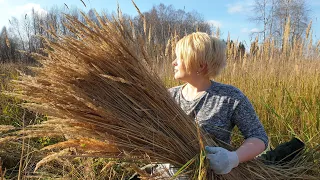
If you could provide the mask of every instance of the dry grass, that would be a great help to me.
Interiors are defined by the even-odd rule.
[[[132,155],[144,156],[146,153],[155,162],[169,162],[180,166],[194,157],[200,149],[197,138],[196,125],[175,104],[160,81],[147,65],[148,59],[147,55],[143,48],[142,39],[137,43],[131,39],[125,31],[121,31],[120,25],[100,19],[101,28],[91,22],[87,21],[90,28],[73,19],[68,17],[73,26],[68,27],[81,39],[66,37],[60,42],[48,42],[53,51],[48,50],[49,57],[42,57],[43,68],[35,69],[36,77],[24,76],[22,81],[17,81],[16,90],[21,91],[17,96],[34,103],[24,104],[29,108],[38,112],[54,116],[61,121],[53,121],[59,123],[63,126],[69,123],[69,127],[80,128],[85,130],[61,131],[72,137],[72,132],[76,131],[79,135],[90,138],[94,138],[103,142],[107,139],[118,148],[121,153],[125,150]],[[174,153],[178,151],[182,153],[178,155]],[[34,135],[36,131],[29,132]],[[55,128],[58,124],[52,124]],[[100,151],[105,152],[104,147]],[[136,49],[140,49],[137,54]]]
[[[66,141],[46,147],[42,151],[55,151],[40,161],[34,168],[47,169],[46,164],[58,162],[66,167],[65,171],[73,172],[82,171],[88,172],[86,177],[79,173],[71,174],[72,178],[94,178],[87,167],[94,167],[90,159],[83,161],[81,166],[76,168],[73,162],[61,156],[110,157],[101,170],[108,179],[121,179],[126,177],[115,170],[115,166],[130,169],[121,173],[138,172],[146,179],[156,178],[142,171],[138,163],[171,163],[180,167],[189,162],[191,166],[185,170],[195,179],[317,179],[319,175],[319,164],[315,164],[320,158],[316,150],[319,140],[319,109],[311,107],[319,107],[319,83],[318,62],[305,59],[305,52],[310,52],[309,43],[297,39],[295,45],[285,44],[286,51],[278,51],[271,38],[259,46],[258,39],[253,44],[250,55],[239,55],[236,44],[228,44],[228,59],[229,65],[218,80],[235,85],[245,92],[253,102],[260,117],[266,127],[273,146],[295,135],[304,140],[311,149],[307,149],[301,157],[285,165],[264,165],[259,159],[244,163],[227,175],[219,176],[205,172],[207,165],[203,158],[203,145],[217,146],[214,139],[197,130],[197,126],[175,103],[168,94],[165,86],[171,86],[175,83],[169,75],[177,36],[173,35],[166,45],[155,46],[150,40],[152,29],[144,22],[144,34],[137,34],[133,28],[125,26],[119,9],[119,17],[111,20],[98,16],[98,25],[86,18],[86,25],[68,16],[68,28],[74,33],[74,37],[58,37],[53,33],[56,39],[47,42],[46,57],[35,54],[43,66],[34,69],[36,76],[23,75],[15,84],[15,92],[7,93],[28,101],[23,105],[36,112],[48,115],[50,119],[42,124],[31,126],[18,132],[1,135],[0,143],[27,138],[47,136],[58,137],[65,137]]]
[[[205,179],[209,178],[220,179],[308,179],[316,178],[311,174],[305,173],[314,169],[313,159],[307,155],[285,165],[268,166],[256,159],[242,164],[228,175],[219,176],[205,172],[207,165],[203,158],[201,141],[205,145],[217,146],[216,142],[201,131],[197,132],[197,124],[181,110],[170,97],[165,87],[153,68],[152,63],[158,57],[152,56],[148,53],[149,44],[147,31],[144,35],[131,34],[132,30],[123,25],[119,19],[108,20],[107,18],[98,16],[99,24],[95,24],[85,16],[86,25],[67,15],[69,29],[74,33],[74,37],[58,37],[53,33],[56,38],[54,41],[47,41],[46,56],[36,55],[43,66],[35,69],[36,76],[22,76],[20,80],[15,81],[15,93],[7,93],[28,101],[23,105],[34,111],[48,115],[50,120],[43,124],[31,127],[17,133],[31,137],[41,136],[50,134],[54,136],[63,135],[67,138],[67,142],[62,142],[48,147],[45,149],[64,149],[68,147],[74,147],[79,154],[100,157],[106,157],[121,158],[129,163],[129,167],[138,170],[135,163],[143,161],[147,162],[170,163],[180,167],[188,162],[192,163],[187,170],[192,178]],[[60,153],[66,153],[66,149],[56,154],[51,155],[39,162],[37,167],[58,157]],[[151,179],[151,175],[144,174],[146,179]]]
[[[282,50],[275,46],[273,38],[270,38],[260,44],[256,41],[251,44],[255,50],[251,49],[250,55],[246,55],[237,59],[229,58],[227,68],[217,80],[225,83],[234,85],[243,91],[252,101],[259,116],[266,128],[271,140],[271,145],[274,146],[284,141],[288,140],[293,136],[297,136],[309,145],[309,147],[316,147],[320,139],[320,105],[319,101],[320,95],[320,71],[319,50],[315,48],[310,49],[309,45],[312,40],[310,31],[311,23],[306,31],[306,39],[299,38],[293,39],[293,43],[284,43]],[[285,34],[290,32],[290,27],[287,22]],[[288,37],[285,38],[288,42]],[[233,52],[235,50],[228,50]]]

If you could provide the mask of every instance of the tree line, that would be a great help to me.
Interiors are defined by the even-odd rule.
[[[311,9],[309,8],[306,0],[255,0],[252,7],[253,7],[254,16],[250,16],[250,20],[262,25],[263,29],[261,31],[253,33],[256,35],[258,34],[261,38],[260,39],[264,41],[269,37],[273,37],[279,47],[282,43],[286,24],[290,20],[290,31],[289,33],[291,41],[295,39],[302,38],[307,28],[310,21],[309,13],[311,12]]]
[[[82,22],[85,23],[80,10],[76,9],[71,9],[64,7],[54,7],[45,13],[38,12],[33,9],[31,14],[26,14],[21,20],[13,16],[9,21],[9,27],[3,27],[0,33],[0,63],[10,62],[15,63],[32,63],[36,61],[28,54],[35,53],[39,53],[44,46],[41,36],[50,39],[51,34],[47,30],[53,31],[60,35],[73,35],[66,26],[66,14],[78,19]],[[126,24],[132,23],[136,32],[137,33],[141,33],[145,30],[144,23],[147,23],[149,28],[152,32],[152,36],[150,37],[154,43],[165,45],[173,33],[181,37],[186,34],[196,31],[196,30],[206,32],[210,34],[213,30],[213,27],[207,22],[203,18],[197,11],[187,12],[184,10],[176,9],[171,5],[167,6],[163,4],[159,4],[148,11],[143,13],[143,16],[146,22],[143,22],[142,17],[139,15],[132,17],[126,14],[121,15]],[[99,15],[104,15],[108,18],[112,18],[114,16],[120,16],[115,13],[108,13],[104,9]],[[93,9],[86,12],[90,19],[98,21]]]
[[[0,63],[11,62],[31,63],[35,62],[29,54],[36,52],[39,53],[44,46],[40,36],[50,39],[51,34],[46,31],[49,29],[60,35],[73,35],[66,26],[66,14],[70,15],[85,23],[85,21],[79,9],[70,9],[67,7],[53,7],[45,13],[36,12],[34,9],[31,14],[26,14],[21,20],[13,16],[9,21],[9,26],[1,28],[0,35]],[[104,15],[109,18],[117,17],[124,21],[125,25],[133,27],[135,34],[143,34],[147,31],[153,33],[149,33],[149,40],[158,47],[165,48],[170,38],[174,37],[181,37],[195,31],[201,31],[210,34],[220,35],[220,31],[204,20],[204,18],[196,11],[190,12],[180,9],[176,9],[171,5],[167,6],[162,3],[153,7],[148,11],[136,16],[132,17],[119,11],[116,13],[109,13],[105,10],[100,11],[100,15]],[[255,0],[252,7],[254,16],[249,19],[263,26],[262,30],[253,34],[258,37],[263,42],[271,37],[275,42],[275,46],[281,49],[284,44],[288,41],[292,43],[297,39],[306,38],[306,31],[310,19],[309,14],[310,10],[305,0]],[[90,19],[97,21],[96,13],[92,9],[86,12]],[[242,43],[232,45],[241,49],[241,55],[245,54],[245,48]],[[251,47],[256,44],[256,41],[251,43]],[[229,39],[229,44],[235,43]]]

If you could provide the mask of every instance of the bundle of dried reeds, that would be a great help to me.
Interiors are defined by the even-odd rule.
[[[168,94],[167,90],[150,66],[152,59],[147,52],[147,44],[144,38],[149,35],[131,34],[132,30],[116,17],[111,20],[96,14],[98,23],[93,22],[84,14],[85,24],[67,15],[68,22],[67,26],[74,36],[58,36],[55,32],[51,32],[55,40],[47,41],[46,56],[35,54],[43,66],[32,69],[37,73],[34,77],[23,75],[19,81],[15,81],[15,91],[13,95],[28,101],[23,105],[32,110],[50,116],[49,120],[45,123],[28,128],[19,132],[30,137],[45,135],[66,135],[67,141],[46,147],[46,149],[64,149],[68,147],[73,147],[83,154],[95,156],[122,157],[131,158],[133,167],[136,160],[147,159],[151,162],[168,163],[181,167],[187,163],[186,173],[193,179],[289,179],[314,178],[305,173],[313,167],[306,156],[289,164],[276,166],[268,166],[257,160],[241,164],[230,173],[226,175],[216,175],[207,170],[207,164],[204,160],[203,144],[213,146],[217,145],[212,137],[208,136],[198,128],[194,120],[186,115]],[[143,178],[150,179],[151,175],[139,171]],[[38,164],[38,166],[52,158],[52,155]]]

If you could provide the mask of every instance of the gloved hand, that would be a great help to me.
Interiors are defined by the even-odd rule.
[[[206,146],[205,149],[207,153],[206,158],[208,158],[210,162],[210,168],[217,174],[226,174],[230,172],[233,168],[238,166],[239,162],[239,160],[238,156],[235,151],[231,152],[223,148],[219,147],[212,147]]]
[[[304,149],[305,145],[302,141],[297,138],[294,137],[288,142],[283,143],[279,145],[273,150],[268,151],[260,156],[260,159],[264,160],[263,162],[266,164],[274,164],[285,163],[290,161],[296,157],[298,157],[300,154],[299,153]]]

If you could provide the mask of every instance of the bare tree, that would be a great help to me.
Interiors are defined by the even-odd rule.
[[[123,26],[130,26],[134,27],[134,34],[148,34],[149,42],[153,44],[157,48],[161,49],[166,48],[169,39],[174,35],[181,37],[189,33],[196,31],[202,31],[211,34],[212,28],[209,23],[205,22],[202,16],[195,11],[191,12],[186,12],[180,9],[176,10],[172,5],[166,7],[163,3],[154,7],[149,11],[143,13],[144,18],[141,16],[131,17],[125,14],[121,15]],[[31,13],[26,15],[19,20],[14,17],[11,19],[9,28],[13,38],[17,43],[15,47],[15,51],[20,50],[30,53],[36,52],[39,53],[41,48],[44,46],[42,40],[38,37],[43,36],[51,40],[51,35],[47,30],[53,31],[57,34],[70,35],[74,35],[65,27],[66,19],[65,14],[68,14],[84,23],[86,23],[79,10],[74,8],[64,8],[53,7],[45,13],[41,14],[33,9]],[[89,10],[88,13],[89,18],[99,24],[94,10]],[[21,54],[24,61],[32,62],[34,60],[25,54]],[[105,14],[107,18],[117,17],[116,14],[106,14]],[[2,42],[2,49],[6,47]],[[149,33],[143,33],[147,31]]]
[[[263,30],[257,33],[263,34],[263,40],[270,36],[274,37],[279,47],[282,43],[282,38],[287,20],[290,16],[291,25],[290,23],[290,42],[294,37],[298,38],[302,36],[308,25],[309,17],[309,10],[307,6],[306,0],[255,0],[253,7],[253,16],[248,19],[255,21],[259,24],[263,24]]]
[[[254,34],[258,33],[263,35],[263,41],[266,39],[267,35],[271,34],[273,25],[273,21],[274,17],[273,14],[274,10],[274,6],[275,0],[255,0],[255,2],[253,8],[254,16],[250,17],[249,20],[252,21],[253,21],[259,24],[263,24],[263,29],[262,31],[253,33]]]
[[[3,27],[1,31],[0,32],[0,62],[3,63],[11,62],[15,62],[18,60],[19,56],[17,50],[17,43],[14,38],[11,37],[6,27]]]
[[[186,34],[197,31],[201,31],[206,32],[210,34],[212,29],[209,23],[205,22],[203,18],[200,14],[195,11],[191,12],[186,12],[180,9],[176,10],[172,5],[167,6],[163,4],[153,7],[150,11],[144,13],[145,18],[147,23],[152,29],[152,38],[158,43],[162,44],[166,44],[171,35],[176,33],[180,38]],[[138,15],[135,19],[135,23],[136,29],[142,32],[144,27],[143,26],[142,21]]]
[[[275,25],[272,32],[279,36],[283,35],[284,29],[285,26],[288,18],[290,17],[290,38],[291,40],[295,37],[299,38],[303,35],[308,25],[309,21],[309,14],[308,14],[310,10],[307,7],[306,1],[304,0],[278,0],[274,9],[274,11],[275,21],[274,19]]]

